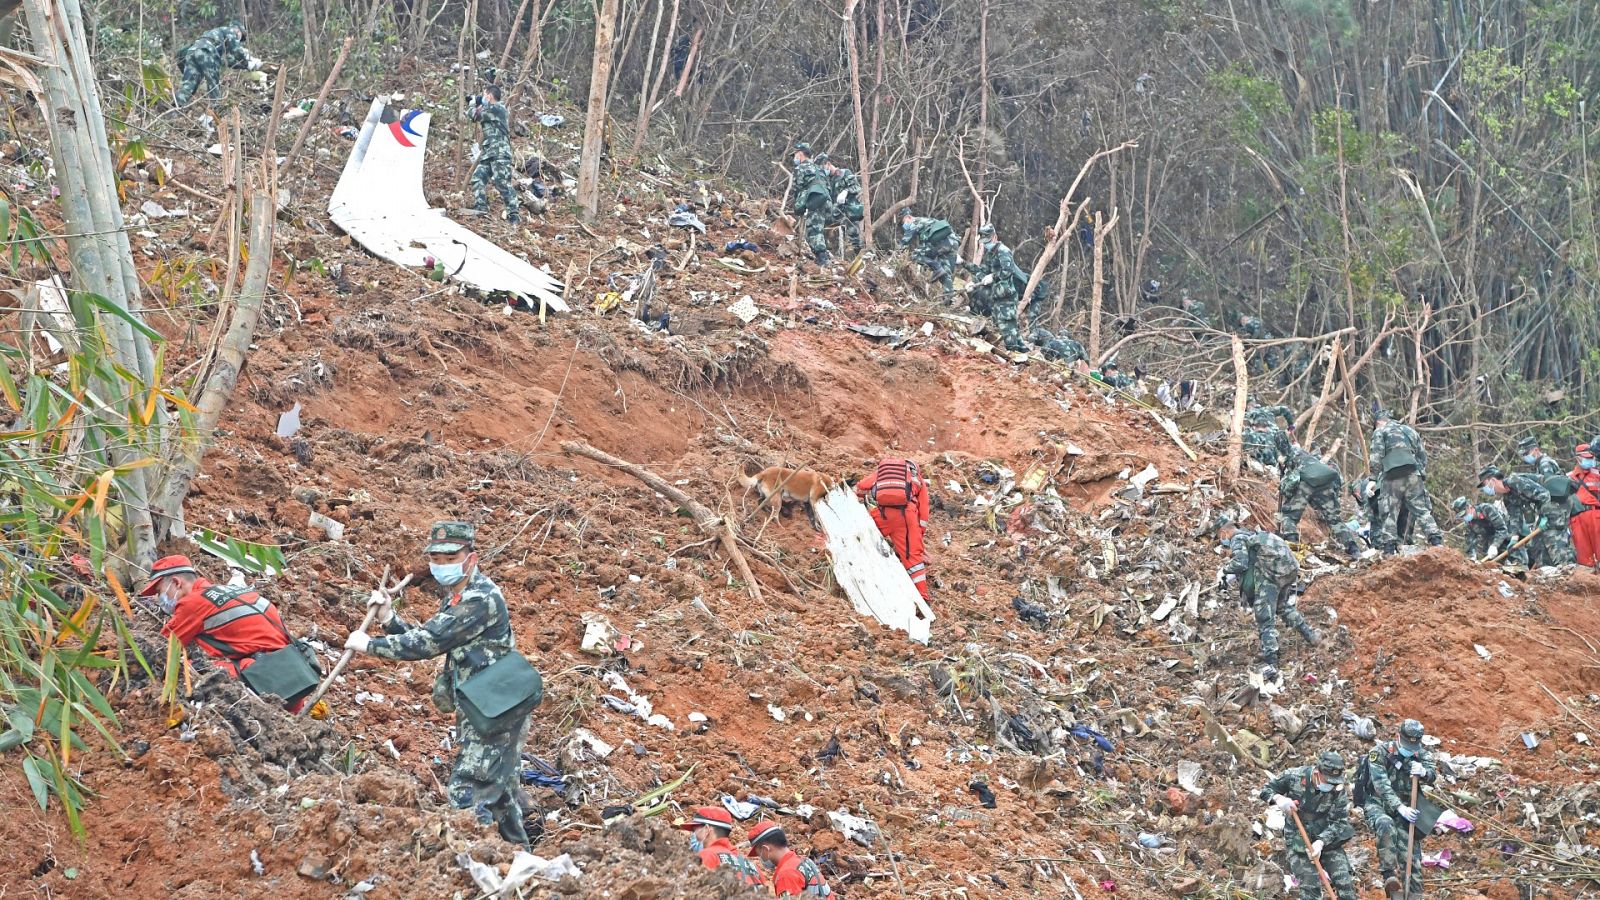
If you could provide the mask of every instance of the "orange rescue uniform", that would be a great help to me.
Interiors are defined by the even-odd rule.
[[[929,597],[924,539],[930,512],[930,488],[913,463],[906,461],[907,479],[911,494],[905,506],[870,505],[870,512],[879,529],[907,570],[914,585],[925,600]],[[885,463],[880,463],[879,468],[856,484],[855,491],[864,500],[871,496],[872,490],[885,471]]]

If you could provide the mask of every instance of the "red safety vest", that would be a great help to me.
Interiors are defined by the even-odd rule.
[[[175,635],[186,647],[196,643],[225,670],[236,677],[253,663],[255,654],[281,649],[291,642],[276,607],[249,587],[217,586],[202,578],[197,579],[191,590],[178,601],[171,618],[163,628],[163,635]]]

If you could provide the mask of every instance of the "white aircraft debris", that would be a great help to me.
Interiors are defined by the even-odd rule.
[[[885,540],[867,511],[849,487],[841,486],[830,492],[816,508],[817,517],[826,535],[836,579],[861,615],[870,615],[883,625],[907,632],[911,639],[927,645],[934,613],[912,583],[903,565]]]
[[[430,207],[423,194],[423,164],[430,119],[428,112],[392,108],[385,96],[374,99],[327,209],[333,222],[374,255],[409,268],[422,269],[428,256],[441,262],[449,279],[486,292],[502,291],[521,297],[531,306],[565,312],[569,308],[562,300],[563,287],[558,279],[510,253],[447,217],[442,209]]]

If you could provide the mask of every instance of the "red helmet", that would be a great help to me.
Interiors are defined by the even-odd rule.
[[[719,806],[705,806],[695,810],[691,818],[677,826],[679,829],[690,830],[703,826],[710,826],[731,831],[734,825],[732,816],[727,810]]]
[[[157,586],[161,579],[178,574],[197,574],[190,559],[183,555],[173,555],[158,559],[152,567],[150,574],[150,579],[137,596],[144,597],[152,596],[157,593]]]

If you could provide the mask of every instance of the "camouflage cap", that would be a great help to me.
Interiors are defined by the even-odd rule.
[[[1480,485],[1487,480],[1491,478],[1498,479],[1504,479],[1504,472],[1496,465],[1492,464],[1487,464],[1478,473],[1478,481]]]
[[[902,218],[915,216],[915,213],[911,207],[907,206],[902,208],[900,212],[900,217]]]
[[[1418,720],[1408,719],[1401,724],[1399,731],[1400,743],[1409,750],[1418,750],[1421,746],[1425,731],[1424,726]]]
[[[1202,535],[1214,535],[1226,528],[1237,526],[1233,515],[1227,512],[1219,514],[1202,532]]]
[[[804,153],[809,156],[811,155],[813,151],[811,145],[805,142],[797,142],[794,147],[795,151]]]
[[[1540,442],[1535,436],[1529,435],[1518,441],[1518,449],[1525,451],[1540,447]]]
[[[978,234],[981,236],[989,236],[995,234],[995,229],[993,225],[989,223],[986,223],[978,229]]]
[[[1346,762],[1342,754],[1334,750],[1326,750],[1318,755],[1316,762],[1316,769],[1328,783],[1341,784],[1345,782],[1344,774],[1346,767]]]
[[[1451,506],[1454,511],[1459,512],[1465,511],[1469,505],[1469,500],[1464,496],[1458,496],[1452,501]]]
[[[830,162],[831,160],[829,156],[826,152],[816,154],[813,158],[813,161],[819,164],[825,164]]]
[[[454,553],[464,549],[472,549],[475,541],[475,526],[469,523],[456,521],[441,521],[433,524],[430,529],[429,541],[425,553]]]
[[[1055,335],[1045,328],[1041,326],[1036,326],[1029,335],[1029,339],[1034,343],[1041,346],[1055,339]]]

